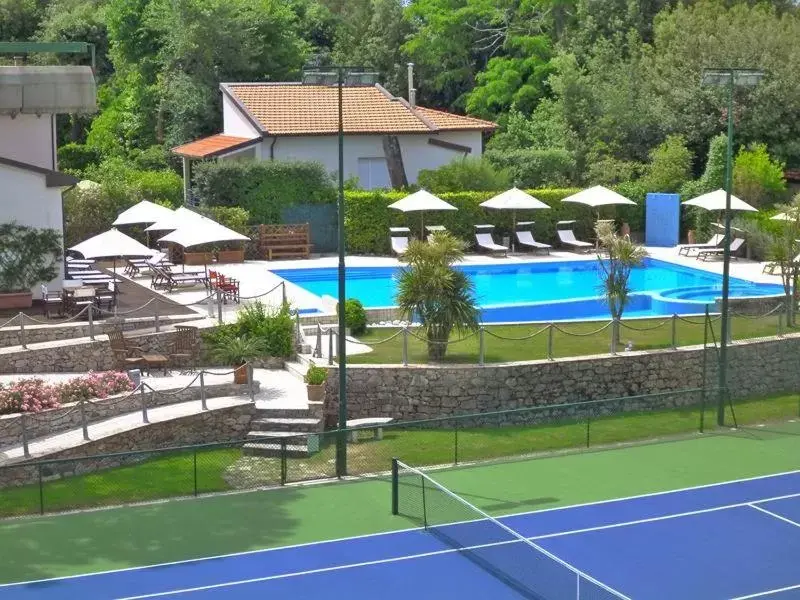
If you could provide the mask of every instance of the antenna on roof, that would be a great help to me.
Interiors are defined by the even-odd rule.
[[[414,63],[409,61],[408,65],[408,99],[409,103],[413,108],[416,104],[416,90],[414,86]]]
[[[314,64],[303,68],[302,83],[306,85],[323,85],[334,86],[338,84],[339,79],[339,70],[343,71],[343,81],[345,86],[373,86],[379,81],[379,73],[368,71],[364,67],[354,66],[339,66],[333,65],[325,67]]]

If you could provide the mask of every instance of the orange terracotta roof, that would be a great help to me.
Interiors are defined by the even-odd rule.
[[[260,83],[233,83],[221,85],[223,92],[229,95],[240,108],[267,136],[289,136],[334,134],[338,132],[338,91],[336,87],[319,85]],[[343,88],[343,115],[344,131],[349,134],[426,133],[444,130],[490,130],[496,127],[494,123],[428,109],[410,107],[406,101],[394,97],[379,85],[373,86],[352,86]]]
[[[255,144],[261,141],[261,137],[252,139],[219,134],[208,137],[199,139],[171,149],[173,153],[190,158],[210,158]]]

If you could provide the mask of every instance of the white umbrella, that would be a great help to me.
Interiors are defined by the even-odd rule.
[[[186,248],[199,245],[230,241],[245,241],[250,239],[248,237],[232,230],[210,219],[200,216],[200,220],[195,220],[191,223],[181,227],[175,230],[158,240],[160,242],[171,242],[182,246]]]
[[[86,259],[134,257],[148,257],[153,255],[153,250],[114,228],[71,247],[69,250],[79,253]]]
[[[140,224],[152,224],[164,219],[170,219],[174,213],[172,209],[156,204],[146,200],[145,199],[121,213],[113,223],[114,226]]]
[[[424,238],[424,212],[430,210],[456,210],[458,209],[425,190],[420,190],[390,205],[389,208],[395,209],[404,212],[421,212],[421,239]]]
[[[710,211],[726,211],[726,192],[722,189],[718,189],[682,203],[685,206],[695,206]],[[750,211],[757,212],[757,209],[748,204],[735,196],[731,195],[731,210],[738,211]]]
[[[205,218],[201,215],[185,207],[181,206],[169,215],[155,222],[144,230],[147,231],[172,231],[177,229],[182,226],[186,226],[190,220],[193,222]]]
[[[562,199],[562,202],[583,204],[593,208],[609,205],[635,205],[636,203],[616,192],[602,186],[594,186]]]
[[[772,220],[789,221],[797,221],[800,216],[800,210],[796,209],[790,209],[788,212],[780,213],[770,218]]]
[[[503,210],[512,210],[513,227],[512,228],[512,241],[516,225],[516,210],[550,209],[548,205],[525,192],[515,187],[479,204],[485,208]]]

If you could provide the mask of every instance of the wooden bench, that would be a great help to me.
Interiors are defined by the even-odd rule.
[[[395,419],[388,417],[377,417],[375,418],[367,418],[347,420],[346,425],[348,432],[348,441],[352,443],[358,442],[359,427],[373,431],[373,440],[383,440],[383,429],[382,425],[386,425]]]
[[[260,226],[259,234],[259,246],[265,258],[269,260],[276,258],[293,258],[297,257],[308,258],[312,247],[310,240],[308,224],[295,225]]]

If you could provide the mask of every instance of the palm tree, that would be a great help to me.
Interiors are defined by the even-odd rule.
[[[397,303],[404,317],[410,321],[419,318],[427,340],[428,356],[429,361],[441,361],[445,356],[450,335],[454,329],[462,333],[477,330],[479,316],[472,283],[463,272],[454,268],[453,264],[462,259],[464,254],[464,243],[447,233],[433,235],[430,242],[412,241],[401,259],[409,265],[401,270],[398,282]]]
[[[608,259],[598,258],[600,267],[601,287],[606,299],[613,321],[613,333],[612,350],[616,348],[618,335],[617,323],[621,318],[627,304],[630,291],[628,283],[632,269],[642,265],[644,259],[647,255],[645,248],[634,244],[628,236],[617,236],[612,223],[606,222],[598,222],[595,227],[595,232],[600,243],[608,253]]]
[[[796,260],[800,253],[800,213],[800,194],[797,194],[790,205],[776,207],[786,215],[783,224],[783,230],[779,235],[774,236],[768,250],[768,259],[779,268],[785,294],[787,321],[787,325],[791,327],[795,325],[795,308],[800,286],[800,263]]]

